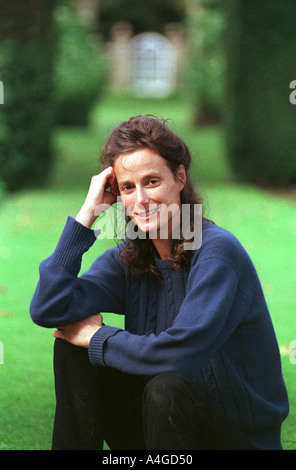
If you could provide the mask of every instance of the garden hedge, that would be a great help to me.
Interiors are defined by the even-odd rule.
[[[98,35],[90,32],[77,13],[69,7],[61,7],[56,9],[55,15],[57,38],[57,57],[55,67],[55,79],[56,119],[58,125],[77,126],[83,126],[88,125],[91,112],[96,104],[102,96],[106,84],[107,76],[107,62],[103,55],[102,48]]]
[[[51,135],[54,124],[53,81],[54,44],[53,21],[54,0],[30,1],[13,0],[2,4],[1,8],[0,53],[0,78],[4,86],[4,104],[0,106],[0,177],[8,190],[15,190],[32,186],[41,186],[46,182],[53,159],[53,155],[51,143]]]
[[[296,54],[296,30],[295,26],[296,6],[295,0],[286,0],[282,2],[275,0],[229,0],[226,2],[228,15],[227,36],[227,53],[228,57],[227,78],[227,98],[224,104],[227,141],[227,150],[230,161],[235,171],[243,180],[265,186],[288,186],[296,183],[296,107],[288,100],[291,92],[289,86],[291,81],[296,78],[295,58]]]

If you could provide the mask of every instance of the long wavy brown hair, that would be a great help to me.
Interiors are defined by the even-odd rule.
[[[131,118],[114,129],[101,152],[101,163],[103,167],[113,166],[117,155],[130,153],[145,148],[152,150],[165,159],[174,176],[176,176],[177,169],[182,163],[186,172],[186,182],[180,194],[181,204],[190,204],[190,228],[193,232],[194,216],[194,204],[202,204],[202,197],[194,187],[188,173],[192,160],[191,155],[187,146],[180,137],[173,132],[167,125],[167,121],[148,115],[144,116],[140,115]],[[155,250],[151,240],[138,237],[134,240],[130,240],[125,245],[121,253],[122,260],[128,264],[132,273],[138,276],[148,273],[154,278],[160,275],[155,263]],[[184,250],[184,244],[186,240],[181,236],[180,239],[176,239],[172,240],[171,259],[173,269],[189,268],[192,254],[191,250]]]

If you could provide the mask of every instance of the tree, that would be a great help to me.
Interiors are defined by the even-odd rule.
[[[295,125],[296,109],[289,101],[291,81],[296,78],[295,58],[296,54],[296,30],[295,26],[296,2],[292,0],[281,2],[277,0],[227,0],[228,21],[227,32],[228,56],[227,79],[227,99],[224,106],[226,122],[227,148],[229,157],[235,171],[246,181],[262,185],[275,186],[284,186],[296,183],[296,130]]]
[[[144,2],[137,0],[101,0],[99,6],[99,29],[104,38],[108,38],[111,28],[114,24],[120,21],[125,21],[131,23],[135,34],[137,34],[148,31],[163,33],[163,29],[166,24],[172,22],[181,22],[184,20],[186,8],[185,0],[145,0]]]
[[[89,27],[82,19],[73,8],[64,6],[61,8],[57,8],[55,14],[56,22],[57,44],[57,54],[55,66],[56,115],[57,125],[88,125],[91,112],[94,107],[102,96],[105,87],[107,75],[107,63],[103,55],[98,37],[95,33],[91,32]]]
[[[189,51],[185,74],[187,92],[193,107],[193,120],[196,125],[203,125],[216,124],[221,122],[225,87],[225,46],[224,42],[225,22],[224,0],[188,0],[187,26],[188,32]]]
[[[51,134],[54,126],[53,83],[54,45],[53,20],[53,12],[55,5],[55,0],[11,0],[7,2],[1,2],[0,55],[0,78],[4,85],[4,104],[0,106],[0,177],[4,182],[8,190],[15,190],[31,186],[40,186],[46,182],[53,158],[53,153],[51,143]]]

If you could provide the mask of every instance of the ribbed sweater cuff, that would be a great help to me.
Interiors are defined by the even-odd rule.
[[[93,244],[95,242],[96,238],[95,234],[93,230],[84,226],[78,222],[74,218],[69,216],[59,241],[53,254],[53,258],[56,263],[60,265],[76,271],[80,270],[82,256]]]
[[[116,334],[117,332],[122,331],[120,328],[108,326],[109,325],[104,325],[95,333],[91,339],[88,350],[89,358],[91,363],[95,366],[106,366],[104,359],[104,345],[107,339],[112,336]]]

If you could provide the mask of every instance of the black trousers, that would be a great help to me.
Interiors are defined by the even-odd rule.
[[[61,339],[55,339],[54,362],[56,401],[56,410],[52,446],[52,450],[102,449],[104,439],[111,450],[136,450],[140,449],[157,450],[237,449],[251,449],[248,440],[204,393],[192,383],[182,376],[172,373],[161,374],[153,378],[147,384],[138,376],[126,374],[110,368],[94,367],[89,362],[87,349],[76,347]]]

